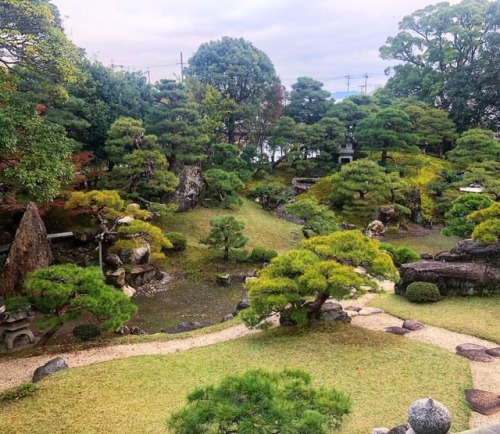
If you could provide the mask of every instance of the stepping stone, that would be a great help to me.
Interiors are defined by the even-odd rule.
[[[421,322],[417,320],[405,320],[402,327],[411,331],[421,330],[421,329],[425,328],[425,325]]]
[[[410,332],[411,331],[405,328],[394,326],[385,328],[386,333],[390,333],[398,335],[404,335]]]
[[[494,348],[488,349],[485,351],[486,353],[487,354],[494,357],[500,358],[500,347],[496,347]]]
[[[472,361],[481,362],[490,362],[494,361],[494,357],[491,356],[486,353],[485,350],[477,349],[464,350],[462,349],[457,349],[456,353],[461,356],[465,357]]]
[[[353,311],[358,312],[363,309],[361,308],[363,307],[354,306],[349,306],[343,309],[346,311]]]
[[[473,410],[484,415],[492,415],[500,412],[500,395],[496,394],[486,391],[478,389],[470,389],[465,391],[465,396],[467,401],[471,406]]]
[[[345,311],[349,317],[354,317],[359,315],[360,314],[356,311]]]
[[[410,428],[408,424],[401,424],[391,429],[387,434],[406,434],[408,429]]]
[[[378,308],[374,307],[364,307],[357,313],[362,316],[369,316],[375,314],[383,313],[384,312],[383,309]]]
[[[461,344],[456,347],[456,351],[469,350],[487,350],[487,347],[484,346],[471,343],[463,343],[465,344]]]

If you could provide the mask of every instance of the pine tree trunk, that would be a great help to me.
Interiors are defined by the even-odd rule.
[[[319,314],[323,305],[328,299],[330,295],[327,293],[321,293],[316,296],[316,297],[313,303],[308,306],[308,318],[309,322],[313,322],[319,318]]]

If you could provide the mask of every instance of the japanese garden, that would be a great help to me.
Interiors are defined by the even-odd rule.
[[[180,77],[152,79],[144,72],[106,66],[76,44],[64,27],[64,17],[52,0],[2,0],[0,6],[0,419],[4,433],[124,433],[395,434],[500,433],[500,1],[468,0],[432,4],[400,18],[399,31],[380,41],[379,56],[390,65],[385,85],[335,98],[318,76],[300,76],[286,88],[269,55],[245,37],[222,36],[203,42],[182,66]]]

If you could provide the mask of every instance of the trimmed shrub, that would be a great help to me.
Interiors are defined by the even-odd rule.
[[[82,324],[84,325],[79,325],[74,328],[72,334],[78,339],[84,342],[86,342],[96,338],[96,337],[100,336],[101,332],[97,326],[89,324]]]
[[[406,288],[406,292],[405,294],[408,300],[413,303],[417,303],[434,302],[438,301],[442,298],[439,291],[438,287],[434,284],[429,282],[413,282]]]
[[[184,251],[187,247],[187,240],[184,234],[183,234],[179,232],[170,232],[165,234],[165,235],[171,242],[173,246],[173,250],[176,251]]]
[[[384,250],[391,254],[393,258],[396,265],[399,265],[407,263],[417,262],[421,260],[420,256],[417,252],[410,248],[402,246],[397,248],[388,243],[380,243],[380,250]]]
[[[39,385],[32,383],[23,383],[15,388],[7,390],[1,393],[0,394],[0,401],[16,401],[20,399],[34,394],[38,389]]]
[[[278,256],[278,253],[274,250],[270,249],[266,249],[258,246],[253,248],[249,256],[248,257],[248,261],[252,262],[261,263],[270,262],[273,258]]]

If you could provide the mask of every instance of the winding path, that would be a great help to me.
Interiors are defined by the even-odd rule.
[[[17,386],[23,382],[31,381],[34,370],[48,361],[58,356],[62,356],[70,367],[81,367],[115,359],[145,355],[153,355],[174,353],[227,341],[258,332],[254,330],[249,330],[243,325],[238,325],[224,330],[208,334],[183,339],[159,341],[131,344],[124,344],[79,351],[75,351],[62,354],[55,354],[10,360],[0,360],[0,391]],[[473,343],[489,347],[494,347],[499,345],[481,339],[431,326],[427,326],[423,329],[409,333],[405,337],[438,346],[454,353],[457,345],[464,343]],[[474,388],[492,391],[500,391],[500,358],[490,363],[470,362]],[[354,316],[352,323],[358,326],[372,330],[381,331],[390,326],[401,326],[402,320],[396,317],[384,313],[368,316]],[[470,419],[470,428],[500,423],[500,413],[490,416],[486,416],[473,412]],[[370,294],[359,299],[342,302],[344,306],[348,305],[361,306],[376,295]],[[383,285],[390,290],[389,285]]]

